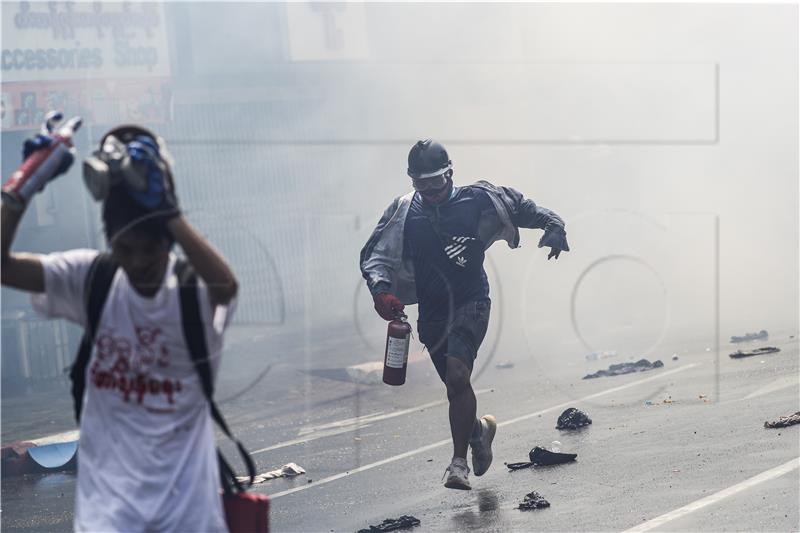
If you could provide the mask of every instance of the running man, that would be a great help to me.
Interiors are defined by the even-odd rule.
[[[446,387],[449,404],[449,419],[453,445],[453,458],[446,471],[445,488],[471,490],[466,454],[469,446],[472,451],[472,468],[476,476],[484,475],[492,463],[492,444],[497,426],[494,415],[485,415],[477,419],[476,398],[471,385],[471,375],[475,358],[486,333],[490,314],[489,285],[483,265],[486,250],[496,241],[505,240],[512,249],[519,246],[519,228],[536,228],[545,230],[537,246],[550,248],[548,259],[557,259],[562,251],[569,251],[563,220],[553,212],[537,205],[512,188],[497,186],[485,181],[462,187],[454,187],[452,163],[444,147],[434,140],[418,141],[411,149],[408,158],[408,171],[414,191],[395,199],[387,209],[361,252],[360,264],[379,315],[387,321],[392,319],[409,304],[419,303],[418,333]]]

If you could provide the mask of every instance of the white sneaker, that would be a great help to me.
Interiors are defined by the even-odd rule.
[[[471,486],[468,479],[469,469],[465,458],[454,457],[445,472],[446,481],[443,485],[447,488],[463,490],[471,490]]]
[[[480,420],[482,428],[480,438],[474,441],[470,441],[470,446],[472,450],[472,461],[474,474],[481,477],[489,468],[493,460],[493,456],[491,446],[496,433],[497,424],[494,416],[490,415],[483,415]]]

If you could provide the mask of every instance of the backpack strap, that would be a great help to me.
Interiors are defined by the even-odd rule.
[[[118,266],[109,253],[102,253],[97,255],[91,264],[84,282],[84,305],[87,315],[87,322],[78,352],[70,371],[71,391],[75,413],[76,421],[80,422],[83,398],[86,382],[86,371],[90,357],[96,331],[100,316],[106,300]]]
[[[178,259],[175,266],[175,271],[178,278],[181,310],[181,316],[184,338],[195,368],[199,374],[203,391],[208,401],[212,418],[227,436],[235,443],[246,466],[251,486],[255,476],[255,466],[251,457],[242,443],[234,437],[213,399],[214,388],[211,375],[210,360],[206,341],[205,332],[199,306],[197,276],[189,262],[183,259]],[[223,488],[227,494],[233,489],[240,492],[244,489],[236,478],[235,473],[218,450]]]

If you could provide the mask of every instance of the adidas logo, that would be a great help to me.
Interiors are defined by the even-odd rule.
[[[468,241],[472,241],[477,240],[474,238],[461,236],[463,237],[452,237],[452,243],[444,248],[445,252],[450,259],[454,259],[466,250],[468,245]],[[463,266],[466,264],[466,260],[462,256],[462,259],[465,263],[458,266]]]
[[[467,261],[463,256],[459,256],[456,261],[456,265],[460,267],[465,267],[467,262]]]

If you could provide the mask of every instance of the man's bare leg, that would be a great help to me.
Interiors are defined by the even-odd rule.
[[[447,357],[446,385],[449,402],[449,416],[453,446],[453,456],[466,459],[469,440],[472,434],[476,419],[476,398],[470,382],[471,370],[461,361],[452,357]]]

